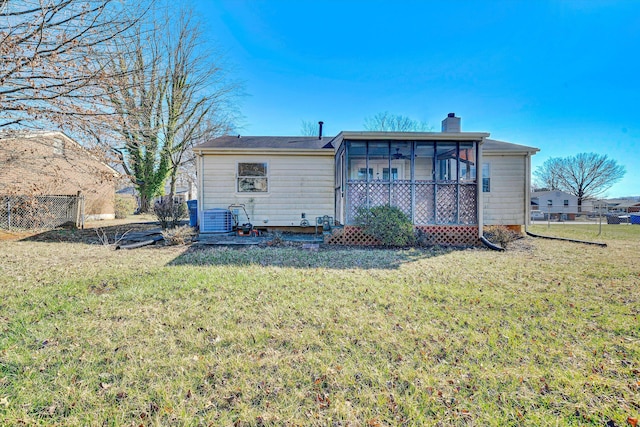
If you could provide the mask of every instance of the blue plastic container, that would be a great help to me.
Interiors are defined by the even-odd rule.
[[[193,227],[197,226],[197,200],[190,200],[186,202],[188,207],[189,215],[189,224],[192,228]]]

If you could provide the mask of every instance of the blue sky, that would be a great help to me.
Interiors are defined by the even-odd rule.
[[[541,148],[532,161],[534,170],[548,158],[592,151],[610,156],[627,168],[626,178],[606,193],[611,197],[640,195],[640,172],[636,166],[640,151],[640,1],[558,1],[376,1],[194,0],[195,15],[201,20],[205,37],[225,53],[234,77],[244,82],[245,93],[238,107],[244,118],[240,133],[248,135],[300,135],[302,121],[325,121],[325,134],[333,135],[342,130],[362,130],[364,118],[386,111],[428,122],[438,132],[441,120],[451,111],[462,118],[462,131],[487,131],[492,138]]]

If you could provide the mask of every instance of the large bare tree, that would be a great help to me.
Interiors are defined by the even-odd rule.
[[[170,164],[168,176],[169,184],[169,196],[172,200],[175,193],[178,175],[193,161],[193,146],[214,137],[230,132],[233,127],[234,113],[232,102],[237,93],[238,85],[228,78],[228,74],[222,61],[222,55],[214,49],[205,49],[202,42],[203,38],[198,24],[187,11],[182,11],[176,20],[167,20],[173,23],[169,28],[164,47],[167,59],[166,72],[167,89],[165,93],[163,107],[165,111],[161,116],[161,133],[166,147],[170,154]]]
[[[157,41],[158,32],[153,30],[143,33],[137,27],[134,37],[122,38],[105,66],[110,77],[103,81],[103,89],[107,94],[113,116],[111,120],[97,127],[90,127],[97,139],[105,143],[105,148],[113,153],[117,161],[136,188],[140,196],[140,211],[147,212],[150,208],[150,201],[161,192],[169,169],[170,153],[162,138],[163,105],[168,85],[166,74],[161,60],[163,52]]]
[[[578,198],[578,211],[581,211],[582,201],[586,199],[597,197],[606,191],[623,178],[626,172],[624,166],[618,164],[614,159],[610,159],[607,155],[601,155],[594,153],[580,153],[576,155],[562,158],[548,158],[534,173],[538,180],[539,184],[552,190],[561,190],[574,195]]]
[[[99,105],[103,95],[98,84],[105,76],[105,71],[95,59],[106,53],[105,46],[136,24],[140,16],[140,9],[122,3],[118,0],[0,0],[0,129],[21,126],[44,127],[46,123],[52,121],[63,126],[71,124],[73,119],[79,120],[101,114]]]
[[[203,39],[196,23],[187,12],[181,11],[178,16],[164,17],[148,24],[146,32],[136,31],[133,44],[127,40],[127,45],[119,45],[115,59],[111,59],[106,67],[114,78],[108,80],[104,91],[109,93],[112,107],[116,117],[113,132],[116,136],[106,140],[140,194],[142,211],[149,211],[151,199],[162,194],[167,178],[170,185],[169,195],[172,199],[176,189],[176,183],[181,170],[193,162],[192,147],[199,142],[225,133],[231,129],[233,118],[232,102],[238,86],[229,79],[218,55],[201,45]]]

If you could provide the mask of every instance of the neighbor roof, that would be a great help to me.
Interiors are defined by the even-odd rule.
[[[232,136],[228,135],[213,139],[197,146],[194,150],[213,149],[228,149],[232,150],[243,149],[274,149],[278,150],[283,149],[307,149],[311,150],[326,149],[334,150],[331,141],[335,138],[331,137],[324,137],[320,139],[316,136],[304,137],[306,136],[290,136],[286,137],[280,136]]]

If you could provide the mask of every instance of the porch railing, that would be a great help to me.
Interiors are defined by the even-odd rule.
[[[472,225],[477,224],[477,185],[473,183],[459,183],[455,181],[411,181],[407,180],[385,181],[364,181],[350,180],[347,184],[346,204],[347,208],[347,223],[352,223],[360,207],[370,207],[389,204],[398,207],[410,218],[415,225],[449,224]]]

